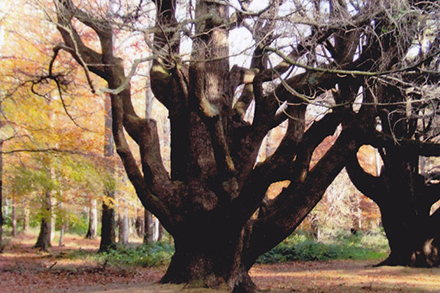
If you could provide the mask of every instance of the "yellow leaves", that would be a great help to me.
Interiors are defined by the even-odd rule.
[[[104,195],[102,196],[101,197],[101,201],[110,208],[115,208],[116,204],[116,200],[113,198],[109,196]]]

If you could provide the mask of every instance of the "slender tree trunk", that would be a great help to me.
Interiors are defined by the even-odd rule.
[[[139,209],[137,209],[135,223],[135,227],[136,233],[138,237],[143,237],[144,233],[144,224],[145,226],[144,220],[144,216],[139,214]]]
[[[45,201],[44,199],[45,209],[42,219],[40,228],[40,232],[36,243],[34,246],[35,248],[39,248],[45,251],[47,251],[51,245],[51,224],[52,214],[51,195],[49,191],[47,191],[45,195]]]
[[[56,226],[55,226],[57,218],[57,217],[52,207],[54,207],[56,204],[56,199],[55,199],[51,196],[50,202],[51,208],[50,225],[50,241],[52,242],[55,237]]]
[[[47,251],[50,246],[51,248],[51,244],[50,237],[51,231],[50,222],[43,218],[41,224],[40,228],[40,232],[36,243],[34,246],[36,248],[40,248],[45,251]]]
[[[98,222],[97,213],[97,202],[94,198],[90,203],[89,214],[89,221],[88,230],[86,236],[87,239],[95,239],[97,235],[97,226]]]
[[[157,241],[159,242],[163,241],[166,231],[162,224],[159,221],[158,227],[159,225],[158,230],[158,236]]]
[[[113,182],[107,182],[103,192],[107,198],[102,204],[102,221],[100,251],[101,252],[107,251],[115,246],[115,220],[114,201],[115,197],[114,182],[114,178],[109,178],[109,180]],[[114,156],[114,143],[112,131],[112,114],[110,97],[106,95],[105,100],[105,126],[104,149],[104,157],[107,158],[108,164],[110,165],[108,169],[111,174],[108,176],[112,177],[114,172],[114,166],[111,158]]]
[[[23,225],[22,230],[23,228],[23,233],[27,232],[29,228],[29,223],[30,211],[26,204],[24,204],[23,213]]]
[[[18,233],[17,228],[17,210],[16,203],[14,199],[12,199],[11,202],[12,208],[11,219],[12,233],[12,237],[16,237]]]
[[[101,239],[99,252],[104,252],[109,250],[115,247],[116,240],[115,229],[115,221],[114,208],[107,205],[104,200],[102,207],[102,216]],[[114,198],[114,193],[108,192],[105,194],[110,198]]]
[[[60,235],[58,245],[59,247],[63,247],[64,245],[63,241],[64,241],[65,225],[66,224],[62,224],[60,228]]]
[[[145,210],[144,215],[144,224],[145,222],[144,231],[144,238],[143,242],[144,244],[153,243],[154,241],[154,236],[155,232],[154,228],[155,228],[153,216],[150,211]]]
[[[2,189],[3,175],[2,177],[3,169],[3,157],[1,152],[3,148],[3,142],[4,141],[0,140],[0,253],[2,252],[4,248],[3,243],[3,194]],[[1,101],[0,103],[0,113],[1,111]]]
[[[0,143],[0,253],[2,252],[4,248],[3,241],[3,225],[4,221],[3,214],[3,188],[2,190],[3,182],[3,153],[2,155],[4,141],[1,138]],[[2,100],[4,99],[0,99],[0,129],[5,125],[4,116],[3,118]],[[1,44],[0,47],[1,49]]]
[[[63,212],[61,213],[60,220],[60,234],[58,244],[59,248],[60,247],[64,246],[63,240],[64,242],[64,236],[66,228],[67,219],[67,215],[63,208],[64,206],[63,202],[60,202],[59,207]],[[55,229],[55,225],[53,225],[54,228],[52,229]],[[56,233],[51,233],[54,234]]]
[[[129,242],[129,224],[128,213],[128,209],[125,205],[124,207],[121,207],[121,209],[119,213],[119,224],[119,244],[127,245]]]

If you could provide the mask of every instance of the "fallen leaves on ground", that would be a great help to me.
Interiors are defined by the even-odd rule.
[[[31,247],[35,239],[28,235],[21,235],[10,243],[6,248],[4,253],[0,255],[0,292],[10,293],[43,292],[110,292],[114,293],[125,292],[136,293],[144,292],[165,293],[182,291],[187,293],[208,292],[221,292],[212,290],[188,289],[182,286],[164,285],[156,284],[164,273],[167,267],[151,268],[126,267],[122,268],[107,266],[95,260],[85,259],[68,259],[59,257],[70,250],[79,249],[96,251],[99,246],[99,240],[87,240],[80,236],[69,235],[66,239],[64,247],[53,247],[49,253],[40,251]],[[255,283],[262,289],[268,292],[333,292],[337,293],[376,292],[440,292],[440,268],[427,269],[400,267],[373,267],[374,261],[335,260],[324,262],[294,262],[265,265],[256,265],[250,273]]]
[[[375,261],[332,260],[325,262],[295,262],[272,265],[261,265],[254,267],[251,271],[251,275],[256,284],[261,288],[267,289],[271,292],[312,292],[316,293],[325,292],[343,293],[348,292],[352,293],[361,292],[440,292],[440,268],[433,268],[429,269],[419,268],[397,267],[374,267]]]

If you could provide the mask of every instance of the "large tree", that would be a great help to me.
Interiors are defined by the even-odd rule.
[[[318,202],[327,188],[375,126],[370,122],[376,113],[368,105],[374,104],[374,96],[367,94],[370,81],[380,78],[393,78],[394,73],[415,70],[420,64],[404,64],[392,58],[393,48],[404,49],[405,44],[395,43],[388,32],[400,21],[400,14],[420,8],[407,1],[361,0],[272,1],[264,7],[257,1],[188,1],[164,0],[132,2],[54,0],[54,20],[64,43],[56,47],[69,53],[85,71],[91,87],[95,91],[92,73],[106,81],[112,103],[113,133],[117,151],[143,205],[156,216],[174,238],[176,251],[162,282],[189,283],[210,287],[225,286],[238,292],[251,292],[256,289],[248,274],[257,257],[272,248],[290,234]],[[153,119],[140,117],[134,107],[130,81],[139,63],[151,59],[150,81],[154,96],[168,109],[171,128],[171,173],[167,172],[163,163],[156,123]],[[148,58],[131,60],[132,68],[125,68],[123,56],[116,53],[115,44],[119,33],[142,34],[151,54]],[[275,151],[262,162],[257,162],[259,149],[268,132],[282,123],[286,125],[286,134]],[[314,166],[310,165],[312,153],[326,136],[339,135],[334,144]],[[274,198],[266,198],[266,192],[271,184],[286,180],[291,183]],[[127,134],[136,142],[140,155],[140,164],[128,144]],[[82,36],[92,30],[98,42],[89,42]],[[235,55],[250,55],[247,67],[237,59]],[[351,105],[364,102],[360,109]]]
[[[439,157],[439,105],[438,101],[439,65],[438,57],[440,38],[438,21],[433,16],[438,14],[438,4],[432,5],[428,2],[421,2],[412,7],[412,13],[392,23],[386,23],[386,27],[392,29],[380,39],[383,55],[388,54],[389,65],[412,62],[420,63],[418,70],[393,74],[392,78],[379,78],[369,83],[369,96],[375,98],[375,103],[370,108],[372,115],[368,123],[376,129],[363,139],[362,144],[369,144],[378,148],[384,165],[378,177],[368,174],[361,166],[355,155],[348,161],[347,169],[351,179],[358,189],[376,202],[380,209],[384,228],[388,239],[391,252],[389,257],[381,264],[431,267],[440,265],[440,209],[435,209],[434,204],[440,200],[440,184],[435,182],[439,177],[437,172],[426,172],[425,160],[419,159],[425,157]]]

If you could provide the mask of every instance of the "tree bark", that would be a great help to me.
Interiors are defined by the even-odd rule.
[[[28,208],[27,204],[25,204],[23,210],[24,215],[23,216],[23,225],[22,229],[23,233],[27,232],[29,228],[30,212],[29,208]]]
[[[34,246],[35,248],[39,248],[43,250],[44,251],[48,251],[48,250],[51,246],[52,223],[52,202],[51,195],[49,191],[47,191],[45,195],[44,202],[44,206],[43,208],[44,210],[41,222],[40,231],[37,240],[36,244]]]
[[[144,213],[143,212],[141,217],[139,210],[137,208],[135,223],[135,227],[136,233],[138,237],[144,237],[145,225],[144,217]],[[142,210],[144,210],[143,208]]]
[[[43,251],[47,251],[51,247],[51,243],[50,239],[51,231],[50,222],[43,218],[41,222],[40,230],[38,238],[36,243],[34,246],[35,248],[39,248],[43,250]]]
[[[146,244],[153,243],[155,240],[155,236],[156,232],[155,227],[155,221],[152,213],[146,209],[144,211],[144,226],[143,243]],[[145,100],[146,104],[145,111],[145,119],[152,119],[152,114],[154,98],[153,91],[152,93],[150,79],[148,79],[146,83],[146,93]]]
[[[437,186],[430,187],[425,185],[424,181],[418,174],[417,163],[412,159],[407,159],[418,155],[413,153],[402,154],[406,151],[387,148],[385,162],[385,167],[379,178],[366,173],[360,166],[357,159],[353,158],[347,166],[347,170],[351,180],[360,191],[372,199],[380,207],[382,222],[390,247],[390,255],[380,265],[398,265],[424,267],[434,267],[440,265],[439,252],[439,244],[440,234],[435,228],[439,224],[437,216],[440,212],[436,211],[433,215],[430,215],[430,207],[439,198]]]
[[[66,227],[65,223],[62,223],[60,227],[60,234],[58,244],[59,247],[63,247],[64,245],[64,241],[65,227]]]
[[[257,288],[250,278],[247,269],[242,261],[244,242],[244,233],[238,232],[233,233],[229,230],[225,232],[224,227],[219,230],[206,231],[206,233],[200,233],[199,229],[204,229],[204,227],[195,227],[196,229],[189,231],[184,231],[179,235],[174,235],[175,239],[175,252],[165,275],[161,280],[161,283],[185,283],[191,286],[223,289],[234,288],[234,292],[254,292]],[[218,223],[220,227],[223,224]]]
[[[155,239],[154,240],[155,229],[155,225],[152,213],[145,209],[144,212],[144,232],[143,243],[146,244],[153,243]]]
[[[18,233],[17,220],[17,211],[16,202],[13,198],[11,201],[12,210],[11,215],[12,236],[12,237],[16,237]]]
[[[119,244],[126,245],[129,243],[129,225],[128,212],[128,208],[125,206],[121,207],[120,206],[119,217],[118,215],[119,222],[118,220],[119,230]]]
[[[166,231],[162,224],[159,221],[158,226],[158,236],[157,241],[159,242],[163,241],[164,237],[165,237]]]
[[[3,221],[4,223],[3,214],[3,153],[2,155],[4,141],[0,139],[0,253],[2,253],[4,248],[3,239]],[[3,119],[0,119],[0,128],[3,127]],[[1,100],[0,102],[0,114],[3,115],[2,113],[2,109]]]
[[[114,208],[112,207],[104,201],[102,205],[102,213],[101,224],[102,222],[101,231],[101,238],[99,251],[104,252],[108,251],[114,248],[116,244],[115,226],[115,219]],[[111,199],[115,198],[114,197],[114,193],[110,191],[106,192],[106,196]]]
[[[100,252],[105,252],[115,247],[116,241],[115,228],[116,230],[114,205],[115,195],[115,183],[113,178],[115,170],[112,158],[114,154],[114,138],[111,130],[112,124],[112,111],[110,97],[106,94],[105,101],[105,115],[104,119],[105,121],[104,147],[103,149],[104,157],[107,161],[108,166],[107,171],[107,182],[105,182],[104,190],[104,194],[106,198],[102,203],[101,232]]]
[[[439,252],[440,248],[439,243],[439,234],[435,228],[439,223],[434,224],[429,219],[429,214],[421,215],[414,215],[414,210],[405,210],[400,203],[393,202],[392,204],[383,204],[379,205],[382,217],[382,222],[390,247],[390,255],[380,265],[390,265],[395,266],[399,265],[417,267],[436,267],[440,266],[440,261]]]
[[[93,198],[90,202],[89,211],[89,219],[88,230],[86,235],[86,239],[95,239],[97,235],[97,227],[98,223],[97,210],[97,201],[94,199]]]

